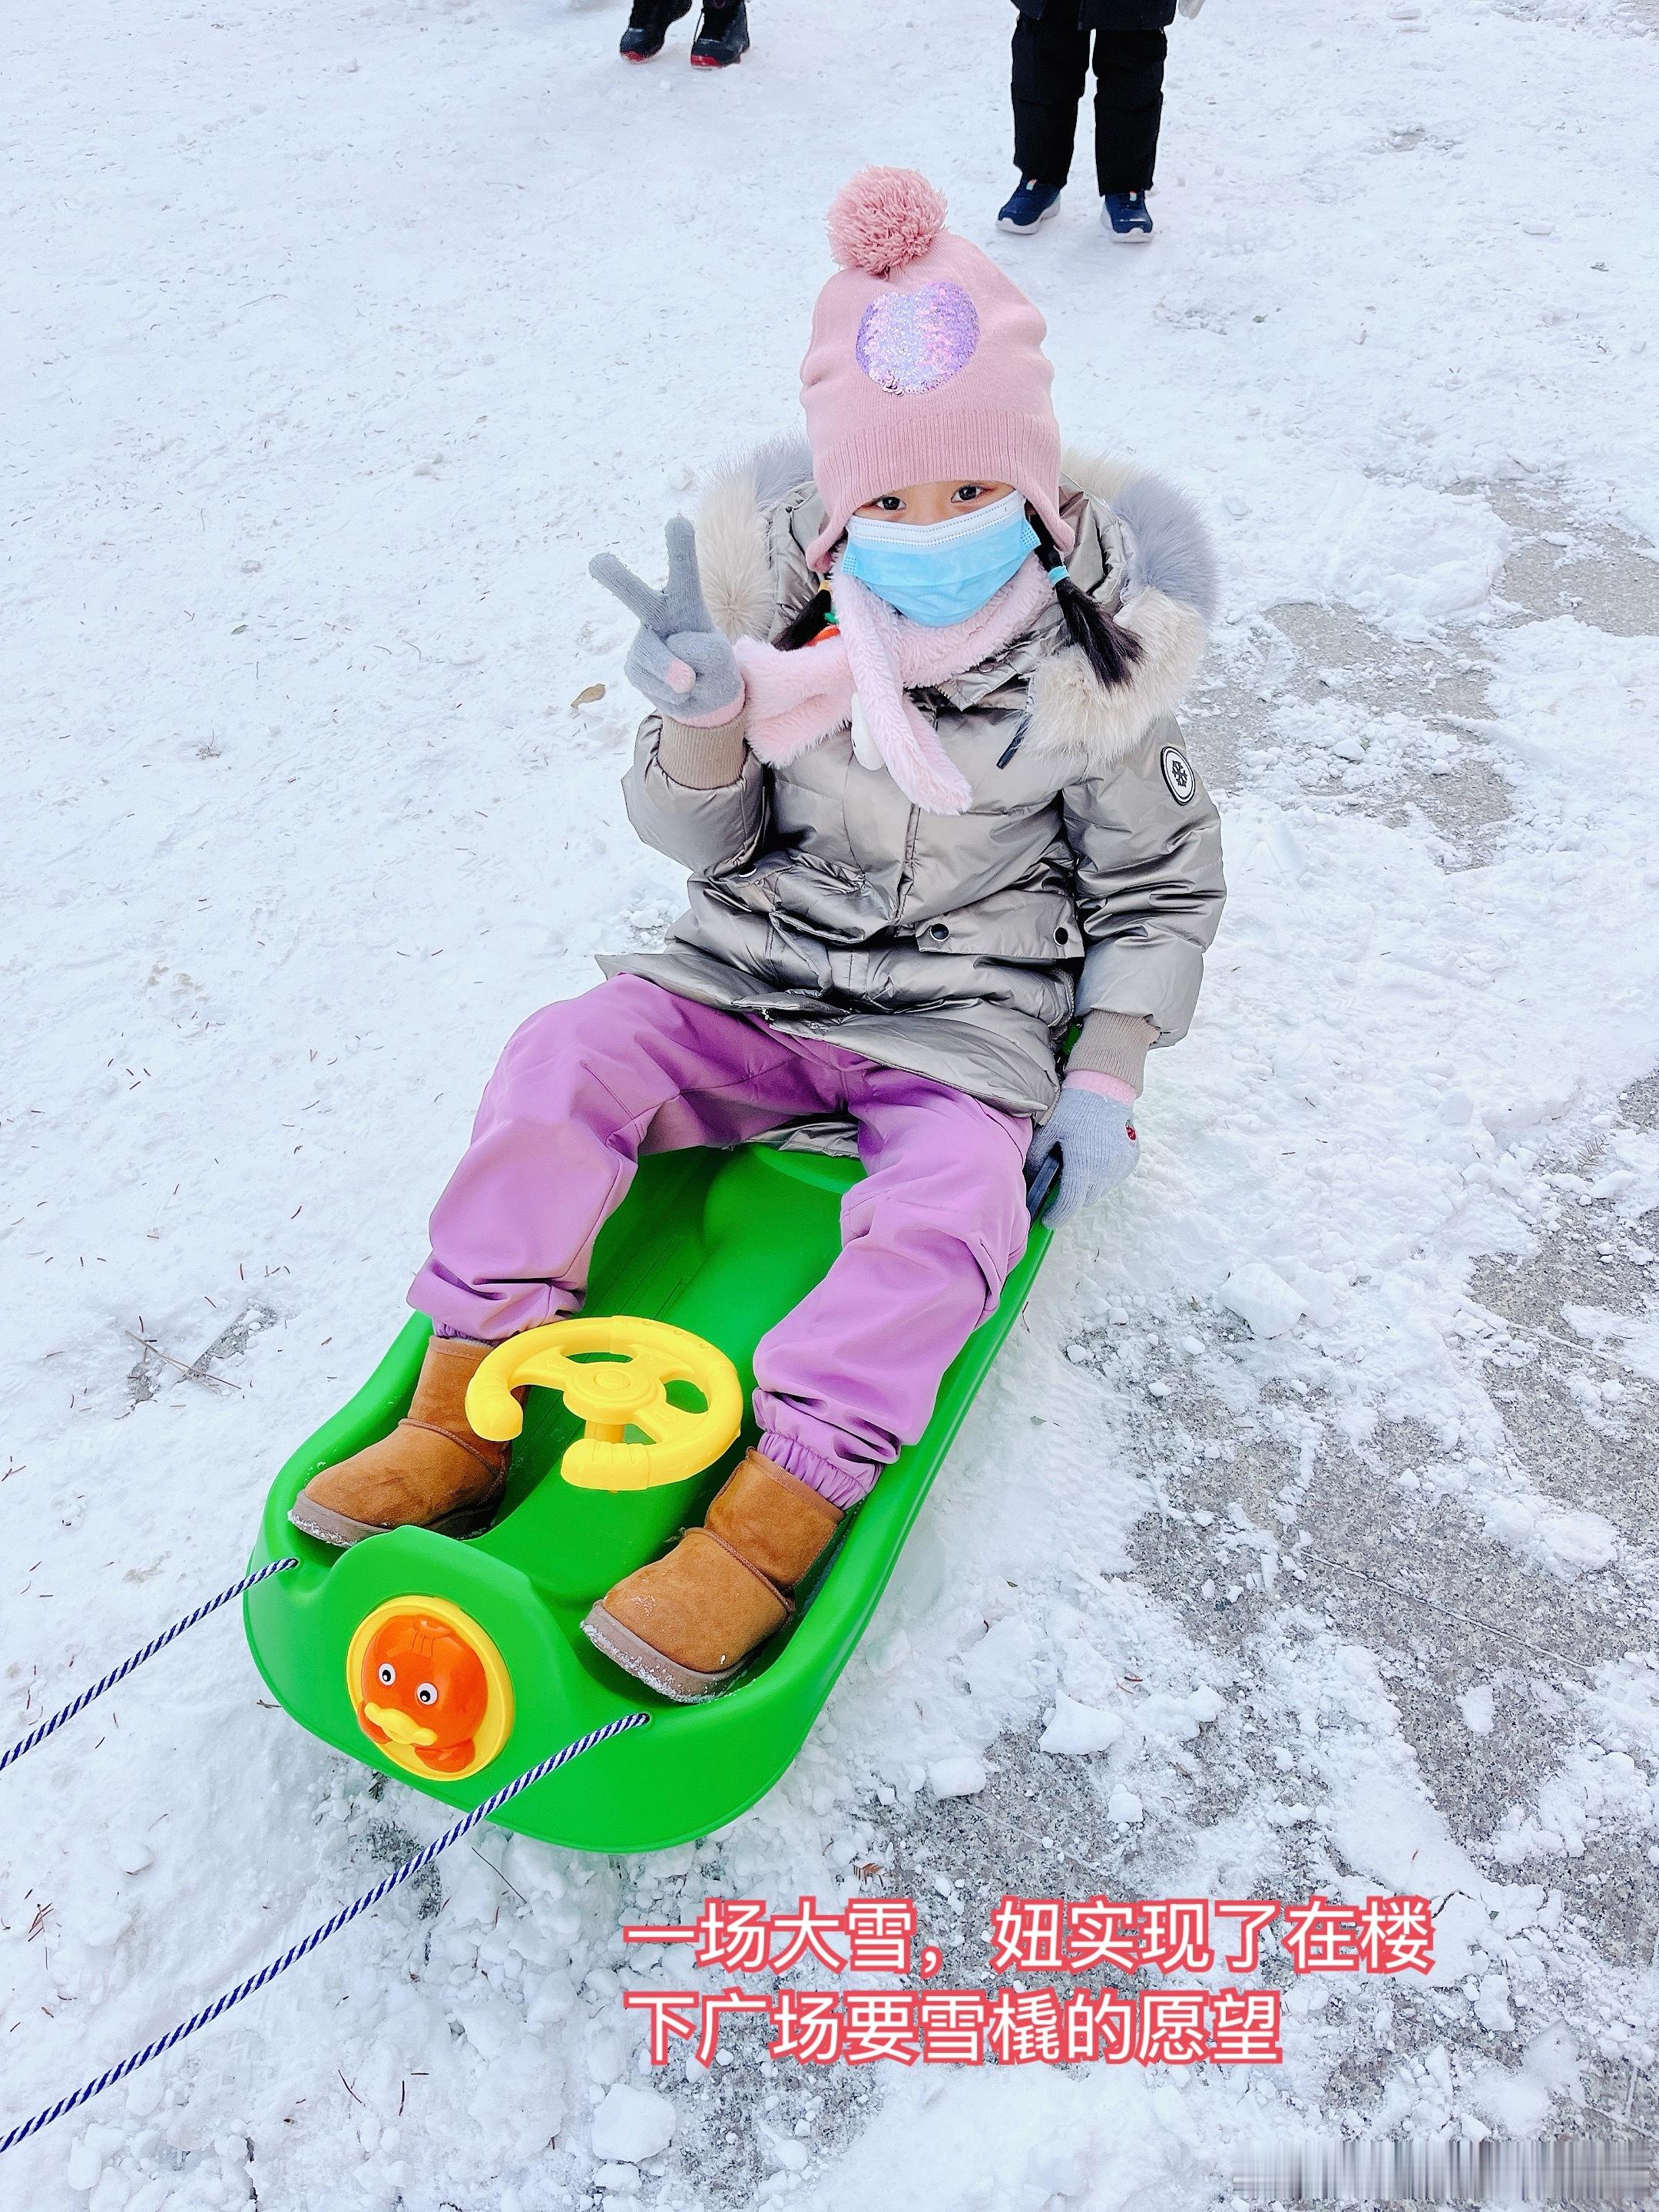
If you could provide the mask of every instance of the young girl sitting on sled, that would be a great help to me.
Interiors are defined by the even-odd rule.
[[[624,793],[639,835],[690,870],[690,906],[661,951],[603,961],[609,981],[532,1016],[511,1039],[483,1098],[470,1147],[438,1202],[410,1302],[437,1325],[408,1417],[392,1435],[313,1479],[292,1510],[297,1526],[339,1547],[403,1524],[464,1534],[488,1526],[501,1501],[508,1451],[473,1434],[463,1410],[466,1382],[494,1343],[580,1309],[596,1234],[627,1191],[641,1152],[742,1143],[805,1121],[850,1116],[866,1174],[845,1199],[842,1252],[821,1284],[760,1342],[754,1360],[759,1441],[675,1549],[616,1584],[584,1626],[617,1665],[681,1702],[718,1693],[792,1611],[792,1594],[899,1449],[923,1434],[945,1370],[996,1300],[1026,1241],[1024,1169],[1061,1152],[1054,1224],[1093,1204],[1135,1164],[1134,1106],[1148,1048],[1185,1033],[1224,899],[1218,820],[1170,715],[1200,658],[1214,592],[1210,551],[1191,507],[1156,478],[1061,454],[1038,311],[976,247],[943,229],[944,202],[912,172],[869,170],[842,191],[829,220],[839,271],[821,291],[802,375],[809,452],[772,448],[714,488],[701,524],[670,523],[668,586],[656,592],[607,556],[592,570],[641,620],[627,673],[651,703]],[[1079,1023],[1062,1082],[1055,1054]]]

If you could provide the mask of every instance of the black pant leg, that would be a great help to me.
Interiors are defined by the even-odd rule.
[[[1152,183],[1163,102],[1163,82],[1168,39],[1163,29],[1100,30],[1095,33],[1093,64],[1097,79],[1095,109],[1097,181],[1102,194],[1147,191]]]
[[[1066,184],[1072,160],[1079,107],[1088,76],[1089,33],[1079,27],[1072,0],[1050,0],[1042,17],[1035,20],[1018,14],[1012,40],[1012,95],[1016,163],[1023,178],[1034,177],[1055,188]]]

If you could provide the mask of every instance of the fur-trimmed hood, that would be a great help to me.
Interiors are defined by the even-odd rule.
[[[1062,512],[1077,535],[1068,564],[1072,577],[1138,640],[1142,652],[1121,684],[1104,688],[1066,636],[1058,612],[955,686],[961,705],[1016,677],[1029,680],[1030,748],[1060,766],[1097,769],[1127,757],[1153,724],[1179,704],[1201,659],[1218,595],[1215,559],[1208,533],[1193,502],[1168,481],[1133,465],[1069,448],[1062,460]],[[707,486],[696,519],[698,558],[706,599],[716,624],[730,637],[769,638],[800,609],[818,585],[805,554],[822,525],[805,441],[785,437],[720,469]]]

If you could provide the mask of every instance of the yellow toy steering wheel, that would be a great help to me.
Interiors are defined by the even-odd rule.
[[[555,1322],[525,1331],[498,1346],[477,1369],[466,1389],[465,1414],[477,1435],[495,1441],[509,1441],[523,1429],[523,1413],[512,1392],[526,1385],[556,1389],[586,1429],[567,1449],[560,1472],[575,1486],[615,1491],[650,1488],[684,1480],[710,1465],[738,1437],[743,1419],[742,1389],[738,1373],[726,1356],[707,1340],[669,1324],[623,1316],[601,1316]],[[702,1413],[675,1407],[667,1398],[665,1384],[677,1381],[693,1384],[707,1401]],[[621,1356],[585,1363],[572,1356],[586,1352]],[[629,1426],[643,1432],[649,1443],[626,1441]]]

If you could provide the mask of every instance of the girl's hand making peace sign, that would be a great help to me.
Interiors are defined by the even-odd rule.
[[[611,554],[600,554],[590,562],[590,574],[639,618],[641,627],[628,655],[624,672],[635,687],[662,714],[694,726],[713,727],[733,720],[744,702],[744,683],[729,641],[715,628],[707,608],[699,576],[693,526],[685,517],[675,517],[665,526],[669,578],[664,590],[654,591]]]

